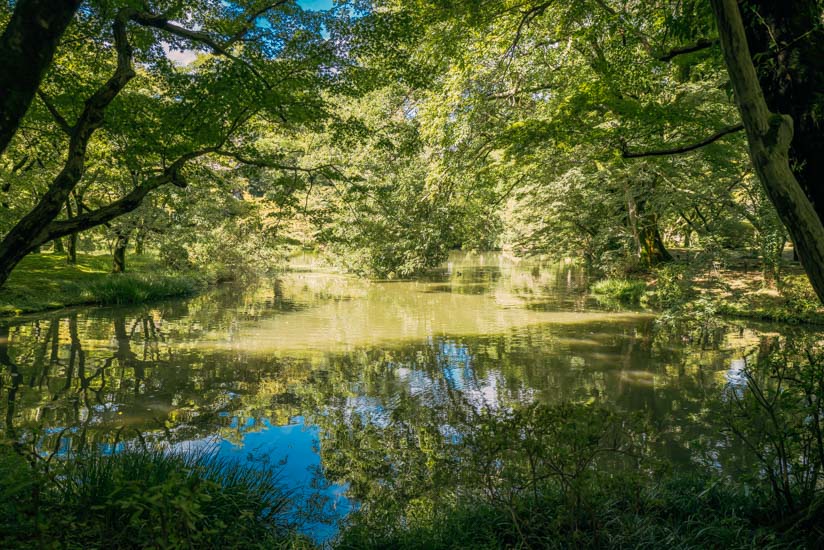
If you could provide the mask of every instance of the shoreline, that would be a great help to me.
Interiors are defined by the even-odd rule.
[[[109,273],[110,259],[108,255],[79,254],[77,264],[69,265],[62,254],[46,253],[28,256],[15,271],[0,292],[0,320],[8,320],[35,314],[54,312],[77,307],[99,307],[143,304],[171,298],[193,296],[213,286],[217,282],[204,273],[195,271],[175,272],[168,271],[152,256],[134,256],[131,260],[131,269],[124,273],[116,274]]]

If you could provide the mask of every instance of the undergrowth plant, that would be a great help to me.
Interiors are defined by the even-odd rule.
[[[743,368],[736,379],[728,385],[726,392],[727,408],[725,423],[728,430],[742,443],[760,466],[750,474],[749,482],[770,492],[775,513],[785,526],[808,534],[808,542],[817,547],[824,543],[824,442],[824,353],[818,344],[801,340],[777,346],[766,356],[757,359]]]
[[[178,453],[142,448],[132,448],[120,453],[109,455],[91,452],[47,463],[35,458],[30,465],[7,445],[0,456],[2,463],[0,482],[0,546],[8,548],[41,547],[89,548],[275,548],[288,545],[297,546],[307,543],[297,536],[293,522],[291,493],[283,488],[277,470],[234,462],[203,453]]]

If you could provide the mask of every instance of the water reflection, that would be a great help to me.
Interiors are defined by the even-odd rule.
[[[6,406],[2,433],[45,457],[94,448],[114,453],[127,442],[163,443],[178,448],[209,445],[225,456],[284,463],[284,479],[331,516],[341,517],[355,505],[346,497],[360,498],[357,475],[372,476],[386,456],[380,449],[401,442],[384,440],[392,433],[405,433],[403,445],[425,450],[429,438],[460,439],[459,427],[480,410],[496,410],[527,402],[599,402],[644,415],[656,426],[655,453],[684,466],[701,460],[720,465],[733,447],[710,421],[720,402],[720,390],[734,375],[744,354],[767,350],[774,334],[743,326],[722,334],[713,345],[694,345],[680,335],[660,336],[648,315],[600,311],[586,296],[583,276],[572,267],[511,262],[494,255],[455,258],[429,280],[371,283],[337,275],[298,270],[255,289],[227,289],[190,299],[137,308],[96,309],[47,315],[0,327],[0,394]],[[370,424],[384,428],[373,453],[340,454],[350,432]],[[312,520],[307,526],[322,539],[335,531]],[[367,463],[340,467],[343,456]]]

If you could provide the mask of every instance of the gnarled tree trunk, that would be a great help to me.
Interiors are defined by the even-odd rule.
[[[788,152],[791,166],[796,179],[821,219],[824,219],[824,128],[824,32],[821,3],[817,0],[748,0],[741,4],[741,13],[750,52],[754,57],[756,73],[768,107],[773,112],[792,117],[794,134]]]
[[[657,222],[657,216],[653,215],[649,215],[639,221],[639,236],[642,248],[642,258],[646,265],[651,267],[659,264],[672,261],[672,256],[666,248],[663,242]]]
[[[821,218],[824,213],[824,199],[814,202],[821,192],[821,179],[808,181],[809,173],[797,163],[807,146],[800,143],[808,132],[813,140],[819,134],[814,123],[804,120],[815,113],[808,110],[815,107],[815,99],[810,97],[806,105],[796,107],[796,116],[800,118],[804,134],[794,141],[794,119],[787,112],[775,113],[770,110],[755,69],[749,48],[743,20],[736,0],[711,0],[717,23],[725,60],[748,138],[751,158],[758,176],[797,248],[799,257],[820,300],[824,301],[824,225]],[[809,24],[808,32],[813,34],[820,25],[820,9],[816,18],[815,2],[785,0],[786,9],[773,9],[771,13],[779,21],[795,20],[795,16],[806,18]],[[798,71],[790,64],[786,65],[787,77]],[[792,170],[790,154],[792,144],[795,157]],[[823,65],[824,57],[819,49],[817,55]],[[804,35],[796,35],[793,40],[805,40]],[[814,63],[810,58],[798,63],[803,67],[805,62]],[[819,149],[808,154],[822,156]],[[765,0],[759,4],[774,4]],[[800,11],[793,16],[793,9]],[[777,102],[774,108],[782,108]],[[786,86],[794,87],[790,81]]]

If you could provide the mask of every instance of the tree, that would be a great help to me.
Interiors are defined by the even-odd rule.
[[[622,263],[629,267],[651,267],[670,258],[664,240],[685,204],[713,207],[731,181],[708,177],[708,170],[717,170],[731,159],[739,160],[743,148],[736,110],[723,89],[723,66],[710,40],[698,47],[683,47],[683,41],[706,28],[681,22],[691,17],[690,4],[603,2],[509,2],[491,3],[457,2],[446,11],[436,2],[416,2],[414,10],[390,1],[381,3],[389,13],[403,14],[421,29],[406,35],[418,43],[411,64],[427,66],[424,57],[438,50],[428,95],[417,108],[427,145],[436,151],[442,171],[451,175],[474,174],[494,191],[488,195],[492,204],[509,205],[510,232],[518,249],[565,255],[584,255],[596,263]],[[678,166],[667,158],[681,154],[691,155]],[[707,171],[683,170],[698,161]],[[696,143],[691,140],[694,135],[709,136]],[[687,29],[676,34],[671,28],[680,25]],[[700,186],[700,193],[685,193]],[[726,151],[726,160],[716,152]]]
[[[725,60],[748,138],[751,158],[758,176],[797,248],[799,257],[819,298],[824,301],[824,201],[821,193],[820,177],[824,172],[820,146],[824,139],[819,113],[824,101],[820,92],[823,75],[821,53],[824,42],[824,32],[821,28],[822,9],[817,1],[786,2],[779,6],[771,2],[755,2],[747,6],[763,23],[750,25],[751,35],[757,37],[762,33],[769,33],[771,42],[759,41],[776,48],[772,71],[762,68],[760,81],[754,65],[741,12],[736,0],[712,0]],[[770,19],[763,19],[762,7]]]
[[[165,185],[183,187],[194,162],[220,163],[224,155],[245,152],[244,159],[256,163],[254,123],[264,120],[271,126],[300,125],[325,116],[321,91],[343,78],[345,71],[332,72],[327,69],[337,63],[333,40],[322,37],[322,16],[305,12],[293,2],[283,0],[275,2],[252,1],[219,6],[207,1],[195,7],[172,3],[163,11],[145,8],[103,6],[90,8],[72,32],[73,48],[61,50],[61,64],[48,73],[39,92],[42,108],[53,118],[52,127],[63,133],[65,157],[56,167],[48,186],[0,242],[0,285],[24,256],[44,243],[107,223],[137,208],[149,193]],[[107,153],[116,162],[114,170],[133,181],[126,193],[95,208],[77,208],[71,217],[59,219],[60,214],[85,176],[90,162]],[[167,58],[164,48],[193,49],[209,53],[181,70]]]
[[[0,156],[5,151],[30,105],[45,73],[50,65],[59,41],[81,4],[81,0],[63,0],[56,2],[49,0],[18,0],[15,4],[14,10],[0,39]]]

